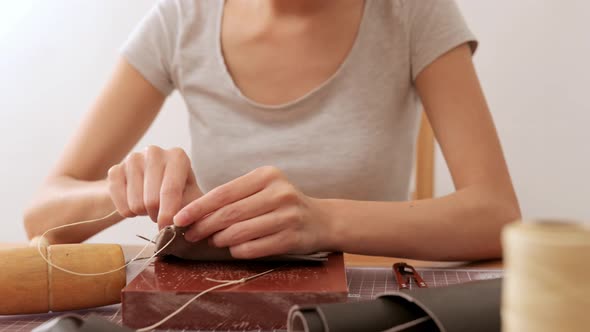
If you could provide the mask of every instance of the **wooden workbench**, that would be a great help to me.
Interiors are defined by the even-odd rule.
[[[347,267],[347,272],[349,291],[349,300],[359,300],[373,298],[376,294],[390,289],[392,282],[383,284],[382,279],[386,272],[390,275],[385,279],[391,279],[391,267],[394,262],[399,262],[401,259],[381,257],[374,257],[355,255],[345,255],[345,263]],[[404,259],[402,260],[413,265],[418,268],[430,268],[441,269],[437,272],[429,271],[426,277],[435,282],[442,279],[433,275],[445,275],[444,281],[448,283],[452,280],[445,280],[447,275],[458,280],[477,278],[481,271],[488,269],[501,269],[502,265],[500,261],[492,261],[468,263],[464,262],[439,262],[417,261]],[[29,330],[56,316],[62,315],[63,313],[19,316],[0,316],[0,331],[8,332]],[[90,314],[98,315],[115,322],[121,323],[120,305],[106,307],[76,312],[85,316]],[[137,245],[124,245],[123,249],[127,260],[133,257],[142,247]],[[143,263],[138,262],[129,266],[127,270],[128,281],[136,275]],[[0,243],[0,248],[24,247],[28,245],[20,243],[13,244]],[[149,252],[144,256],[148,256],[152,251],[145,250]],[[373,286],[367,285],[370,280]],[[379,280],[374,279],[378,275]]]

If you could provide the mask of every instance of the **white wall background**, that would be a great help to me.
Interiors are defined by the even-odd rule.
[[[506,0],[488,1],[458,0],[471,27],[481,41],[476,64],[500,134],[524,214],[530,217],[565,217],[590,220],[590,133],[587,129],[590,122],[590,39],[589,2],[582,0],[559,1],[555,0]],[[58,157],[65,143],[106,80],[117,57],[117,50],[134,26],[154,2],[150,1],[84,1],[0,0],[0,208],[2,212],[0,242],[24,242],[26,238],[22,223],[22,211],[45,175]],[[138,147],[155,144],[167,147],[176,146],[188,148],[188,133],[183,103],[177,94],[168,100],[162,113]],[[134,234],[152,235],[155,229],[147,220],[129,220],[96,236],[92,241],[129,243],[138,241]],[[436,194],[450,193],[453,187],[440,153],[437,157]]]
[[[582,0],[559,1],[555,0],[508,0],[486,1],[458,0],[469,24],[480,40],[481,46],[475,60],[503,145],[524,216],[529,217],[565,217],[590,221],[590,102],[589,96],[590,80],[590,2]],[[437,193],[451,191],[452,183],[439,153],[437,165]]]

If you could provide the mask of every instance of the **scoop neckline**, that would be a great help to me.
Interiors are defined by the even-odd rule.
[[[223,19],[223,14],[226,0],[218,1],[219,5],[216,20],[216,31],[215,46],[217,59],[222,69],[224,78],[230,85],[233,91],[243,100],[250,105],[263,110],[278,110],[290,108],[303,102],[310,99],[328,86],[340,76],[342,71],[348,66],[354,56],[358,51],[360,41],[364,32],[371,0],[363,0],[363,11],[359,25],[352,45],[344,59],[333,73],[325,80],[321,83],[300,96],[290,101],[279,104],[266,104],[258,102],[245,95],[236,83],[228,68],[222,49],[221,40],[221,34]]]

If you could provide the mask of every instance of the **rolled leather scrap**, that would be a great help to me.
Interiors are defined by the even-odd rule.
[[[156,252],[166,246],[157,256],[174,256],[183,259],[201,261],[225,261],[238,260],[231,256],[229,248],[218,248],[209,245],[207,239],[195,242],[190,242],[185,240],[183,228],[168,225],[156,240]],[[270,256],[258,260],[273,261],[326,261],[329,253],[327,252],[320,252],[316,253],[303,255],[290,255]],[[172,238],[172,243],[168,244]]]
[[[345,303],[305,306],[295,306],[290,310],[288,318],[288,331],[296,331],[315,332],[380,331],[429,332],[433,331],[448,332],[500,332],[500,307],[501,279],[492,279],[461,284],[452,286],[436,288],[423,288],[382,294],[377,299],[352,303]]]

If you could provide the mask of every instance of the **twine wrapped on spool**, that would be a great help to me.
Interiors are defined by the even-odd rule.
[[[502,296],[502,332],[510,332],[534,331],[539,332],[552,331],[585,332],[590,331],[590,225],[551,221],[540,221],[528,223],[517,223],[507,226],[503,233],[503,240],[505,272]]]
[[[0,294],[2,298],[0,302],[0,315],[39,313],[51,311],[66,311],[107,305],[120,302],[120,293],[126,282],[126,271],[119,268],[125,264],[122,249],[119,245],[109,244],[63,244],[37,247],[4,249],[0,250]],[[98,273],[115,269],[113,273],[102,274],[94,276],[81,276],[66,272],[60,269],[72,270],[81,273]],[[52,265],[48,264],[43,258],[44,256]]]

